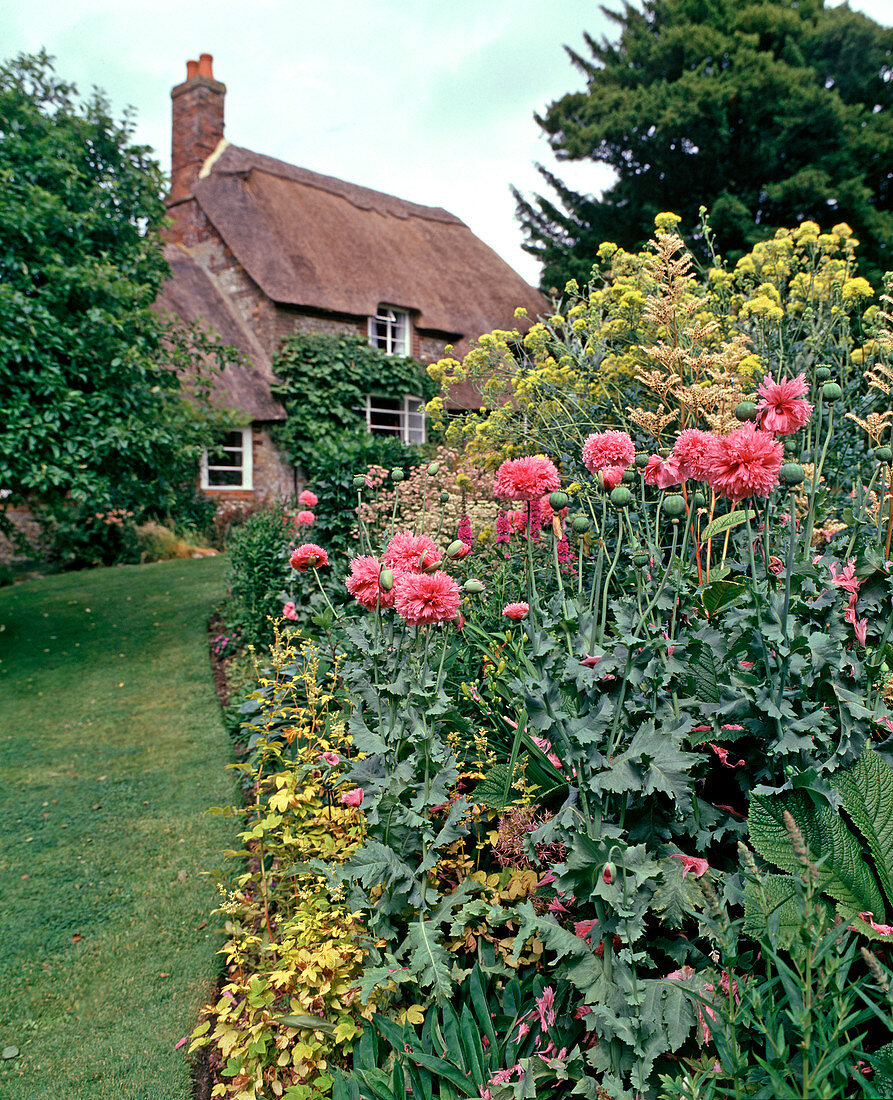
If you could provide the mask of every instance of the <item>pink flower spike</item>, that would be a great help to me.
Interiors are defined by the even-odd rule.
[[[893,925],[879,923],[875,922],[873,912],[869,911],[863,911],[858,914],[859,918],[871,927],[873,931],[881,935],[893,935]]]
[[[528,603],[523,602],[510,603],[505,606],[502,611],[502,615],[511,619],[516,620],[522,619],[528,614],[530,609]]]
[[[351,807],[359,807],[362,803],[364,799],[364,792],[363,788],[358,787],[344,793],[341,797],[341,802],[345,805]]]
[[[282,617],[292,621],[297,621],[298,617],[296,611],[296,607],[293,601],[288,601],[283,605],[282,612]]]
[[[698,878],[702,877],[707,871],[709,867],[708,861],[702,858],[686,856],[686,855],[675,853],[669,857],[679,859],[683,867],[683,881],[689,870]]]
[[[787,435],[796,432],[808,422],[813,410],[812,404],[803,399],[809,390],[803,372],[792,379],[785,379],[775,382],[772,373],[768,373],[758,388],[760,399],[757,404],[757,409],[760,414],[760,428],[775,435]]]
[[[298,503],[310,509],[314,508],[318,503],[318,497],[311,491],[306,489],[298,495]]]
[[[857,619],[853,625],[856,638],[860,645],[865,646],[866,642],[868,622],[867,618],[862,619]]]

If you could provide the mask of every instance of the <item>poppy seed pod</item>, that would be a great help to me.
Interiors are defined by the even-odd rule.
[[[636,482],[636,474],[634,469],[629,468],[624,471],[622,477],[622,483],[626,485],[632,484]]]
[[[590,522],[586,516],[578,515],[573,518],[572,527],[575,533],[582,534],[589,530]]]
[[[399,482],[404,480],[405,474],[403,468],[396,467],[390,471],[390,475],[391,479],[395,482]]]
[[[647,466],[650,459],[649,455],[645,453],[638,453],[635,457],[635,465],[639,468],[643,468]]]
[[[353,479],[353,484],[354,488],[361,489],[366,488],[366,480],[365,476],[361,475],[356,475]]]
[[[448,502],[450,498],[450,494],[443,490],[440,494],[440,503],[444,504]]]
[[[551,493],[549,499],[549,503],[554,512],[559,512],[567,506],[569,502],[568,494],[561,491],[556,491]]]
[[[476,579],[469,579],[463,584],[462,589],[470,594],[478,594],[483,592],[486,586],[480,581]]]
[[[621,485],[613,489],[610,494],[610,502],[616,508],[625,508],[632,502],[633,496],[629,489]]]
[[[889,446],[880,446],[874,449],[874,457],[880,462],[889,464],[893,462],[893,449]]]
[[[737,419],[742,422],[755,420],[757,416],[757,405],[752,401],[746,400],[739,403],[734,410],[734,414]]]
[[[675,521],[676,521],[686,513],[686,506],[684,498],[680,495],[674,494],[664,498],[662,506],[662,510],[665,515]]]
[[[786,463],[781,468],[779,472],[779,480],[786,486],[792,487],[802,483],[805,477],[805,471],[802,465],[795,463]]]
[[[648,565],[650,560],[648,552],[638,551],[633,554],[632,559],[633,564],[638,568],[642,568]]]
[[[380,571],[379,578],[379,585],[383,591],[388,592],[393,588],[394,580],[393,572],[389,568],[384,568]]]
[[[827,381],[831,376],[831,370],[826,366],[819,366],[815,372],[815,376],[818,381]]]
[[[837,383],[828,381],[822,386],[822,396],[825,401],[830,404],[838,400],[842,397],[842,392],[841,388]]]
[[[691,506],[696,509],[705,508],[707,503],[706,496],[701,492],[699,491],[692,494],[691,498]]]

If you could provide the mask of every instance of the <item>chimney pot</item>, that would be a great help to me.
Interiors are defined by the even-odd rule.
[[[203,53],[199,55],[198,70],[199,75],[205,76],[213,79],[212,63],[213,61],[212,55],[208,53]]]
[[[187,81],[192,79],[199,73],[199,62],[195,60],[188,60],[186,63],[186,77]]]

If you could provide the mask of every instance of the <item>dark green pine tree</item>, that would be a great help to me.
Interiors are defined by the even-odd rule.
[[[586,76],[587,90],[564,95],[537,118],[559,160],[591,160],[613,167],[618,179],[600,198],[577,194],[544,168],[539,169],[558,196],[525,198],[516,189],[517,213],[526,234],[525,249],[543,262],[542,288],[563,287],[568,278],[587,280],[599,243],[607,239],[632,250],[652,236],[654,215],[664,210],[681,214],[686,235],[697,240],[700,205],[706,206],[720,249],[732,259],[775,231],[808,218],[825,227],[847,221],[860,240],[860,270],[876,283],[893,261],[893,32],[845,6],[826,8],[823,0],[643,0],[641,10],[626,2],[622,14],[600,9],[621,29],[616,42],[584,35],[592,60],[568,49],[572,61]]]

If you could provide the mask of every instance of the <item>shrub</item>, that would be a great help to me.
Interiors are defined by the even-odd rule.
[[[259,642],[272,637],[271,618],[278,619],[282,608],[282,591],[290,581],[288,558],[294,530],[293,520],[283,503],[273,503],[251,513],[243,524],[232,532],[228,547],[230,563],[228,578],[229,598],[226,611],[228,625],[239,627],[246,642]]]

